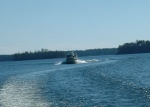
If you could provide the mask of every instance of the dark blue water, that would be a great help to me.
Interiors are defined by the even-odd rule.
[[[136,54],[134,55],[122,55],[87,57],[82,57],[80,63],[76,64],[66,65],[61,63],[64,59],[41,60],[29,61],[4,62],[0,62],[0,107],[149,107],[150,105],[150,54]]]

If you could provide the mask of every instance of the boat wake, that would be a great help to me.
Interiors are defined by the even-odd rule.
[[[61,65],[62,63],[63,62],[59,62],[55,63],[55,65]]]
[[[86,62],[99,62],[99,60],[95,59],[91,59],[93,60],[86,60]]]
[[[78,58],[77,63],[77,64],[84,63],[88,63],[84,60],[79,60]]]
[[[1,90],[0,91],[0,97],[1,95],[0,102],[0,106],[5,107],[50,107],[52,103],[53,102],[48,102],[43,99],[41,95],[41,91],[39,89],[33,81],[27,81],[29,82],[25,81],[27,82],[21,81],[16,79],[16,80],[12,78],[13,79],[11,79],[6,82],[7,83],[3,85]]]
[[[75,64],[81,64],[88,63],[99,62],[100,60],[95,59],[87,60],[83,60],[77,59]],[[68,64],[64,61],[60,62],[55,63],[55,65],[57,65]]]
[[[98,62],[100,61],[96,59],[93,59],[89,60],[77,60],[77,63],[90,63],[94,62]]]

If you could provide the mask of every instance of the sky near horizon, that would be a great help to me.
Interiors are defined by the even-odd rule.
[[[150,0],[0,0],[0,54],[13,54],[19,52],[41,50],[41,48],[52,50],[79,50],[99,48],[116,48],[124,43],[129,42],[134,42],[137,40],[150,40]]]

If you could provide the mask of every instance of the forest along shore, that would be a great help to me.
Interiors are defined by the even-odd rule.
[[[46,49],[41,49],[40,51],[30,52],[26,52],[28,51],[21,53],[16,53],[12,55],[0,55],[0,61],[14,61],[29,60],[44,59],[60,58],[62,58],[66,57],[67,54],[73,51],[74,53],[78,53],[76,54],[81,57],[84,56],[91,56],[106,55],[115,55],[117,52],[117,48],[106,48],[102,49],[96,49],[80,50],[64,51],[50,51]]]

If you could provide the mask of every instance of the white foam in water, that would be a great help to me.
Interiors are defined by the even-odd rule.
[[[77,60],[77,63],[88,63],[84,60]]]
[[[86,60],[86,62],[98,62],[100,60],[94,59],[90,60]]]
[[[61,65],[62,63],[63,62],[59,62],[54,65]]]
[[[88,63],[93,62],[97,62],[100,61],[96,59],[88,60],[82,60],[78,59],[77,62],[77,64]],[[63,64],[63,62],[59,62],[54,65],[59,65]]]
[[[7,83],[2,87],[2,89],[0,91],[0,106],[5,107],[50,107],[51,104],[43,100],[40,96],[41,95],[36,95],[39,94],[38,89],[32,84],[34,83],[27,84],[29,83],[20,83],[17,81],[13,82],[15,81]]]

